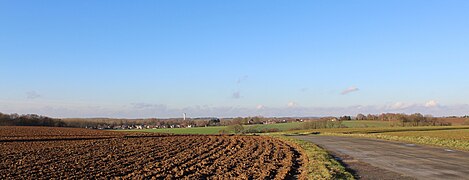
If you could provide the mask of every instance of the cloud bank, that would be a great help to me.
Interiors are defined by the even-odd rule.
[[[299,105],[295,102],[289,102],[287,105],[287,107],[292,108],[293,108]]]
[[[187,113],[189,117],[227,117],[250,116],[283,117],[287,116],[298,117],[338,116],[347,115],[355,115],[359,113],[369,114],[390,113],[419,113],[437,116],[453,116],[451,115],[461,116],[469,114],[469,104],[451,105],[442,105],[432,100],[424,103],[404,103],[400,102],[383,105],[363,106],[359,105],[344,107],[303,107],[293,102],[288,103],[287,106],[279,107],[272,107],[261,105],[250,107],[244,107],[222,106],[218,107],[210,106],[193,106],[181,108],[177,108],[169,107],[163,104],[141,103],[133,103],[125,105],[81,105],[59,104],[46,104],[26,102],[0,102],[0,112],[7,113],[15,113],[26,114],[33,113],[55,117],[100,117],[123,118],[148,118],[155,117],[160,118],[177,117],[181,117],[182,113]]]
[[[425,107],[431,108],[439,106],[438,102],[434,100],[432,100],[428,101],[426,104],[425,102]]]

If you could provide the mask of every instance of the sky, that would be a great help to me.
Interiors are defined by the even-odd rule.
[[[55,117],[114,117],[118,118],[181,117],[184,112],[190,117],[283,116],[333,116],[391,112],[402,113],[419,113],[443,116],[469,114],[469,80],[467,71],[469,66],[469,0],[400,0],[376,1],[372,0],[292,1],[265,0],[253,1],[192,1],[174,0],[144,1],[86,0],[64,1],[55,0],[35,1],[1,0],[0,5],[0,113],[33,113]]]

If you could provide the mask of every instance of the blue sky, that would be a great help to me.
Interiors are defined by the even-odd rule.
[[[19,1],[7,0],[0,3],[0,113],[36,113],[57,117],[178,117],[185,111],[191,116],[317,116],[390,112],[419,112],[438,116],[469,114],[469,79],[467,73],[469,62],[469,2],[452,0],[370,1],[189,1]]]

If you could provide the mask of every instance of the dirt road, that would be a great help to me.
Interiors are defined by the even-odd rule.
[[[361,179],[469,179],[469,152],[456,151],[449,149],[404,143],[362,138],[340,137],[312,135],[314,136],[296,136],[296,138],[312,142],[326,149],[339,158],[350,168],[356,171],[356,175]]]

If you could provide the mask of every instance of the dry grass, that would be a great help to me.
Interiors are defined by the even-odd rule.
[[[324,129],[300,131],[292,131],[287,133],[292,134],[313,134],[330,135],[341,136],[360,137],[382,139],[387,140],[408,142],[412,143],[430,145],[466,151],[469,151],[469,126],[434,126],[430,127],[396,127],[364,128],[352,128],[330,129]]]
[[[307,160],[307,164],[305,165],[307,173],[308,179],[316,179],[320,180],[325,179],[354,179],[353,175],[346,171],[344,167],[323,149],[314,144],[313,143],[285,136],[275,136],[277,137],[290,142],[296,144],[302,148],[305,155],[306,153]]]

